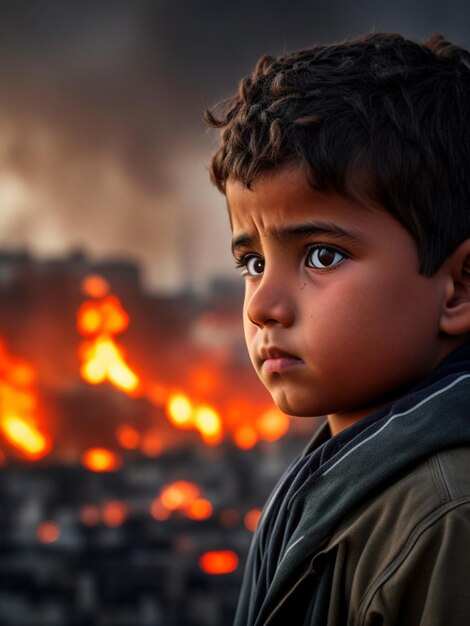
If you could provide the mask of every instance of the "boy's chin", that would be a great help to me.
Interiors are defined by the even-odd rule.
[[[279,410],[290,416],[297,417],[313,417],[326,415],[329,411],[321,411],[320,408],[311,402],[303,402],[301,398],[291,398],[287,397],[283,394],[272,392],[271,395],[274,402]]]

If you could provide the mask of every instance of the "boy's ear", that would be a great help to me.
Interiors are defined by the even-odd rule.
[[[463,335],[470,332],[470,239],[467,239],[449,256],[444,265],[447,269],[448,277],[445,296],[440,322],[440,330],[445,333],[451,335]]]

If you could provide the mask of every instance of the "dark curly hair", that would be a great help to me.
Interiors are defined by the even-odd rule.
[[[405,226],[417,242],[421,274],[432,275],[452,251],[470,235],[470,53],[435,34],[420,44],[391,33],[375,33],[332,45],[317,46],[277,57],[265,56],[259,60],[252,75],[241,80],[237,94],[205,112],[205,122],[222,131],[220,144],[211,161],[210,172],[212,181],[224,193],[227,179],[239,180],[248,188],[263,174],[294,162],[302,166],[310,183],[318,190],[333,190],[348,197],[357,197],[358,181],[362,181],[362,193],[380,204]]]

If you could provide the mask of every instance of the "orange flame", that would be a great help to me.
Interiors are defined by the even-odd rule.
[[[60,528],[58,524],[53,521],[48,520],[40,523],[36,530],[36,534],[39,540],[43,543],[53,543],[59,539],[60,535]]]
[[[169,514],[178,511],[190,519],[198,521],[206,520],[213,515],[213,506],[211,502],[201,496],[201,489],[197,484],[183,480],[179,480],[163,487],[158,498],[152,503],[151,513],[156,519],[163,520],[168,518]]]
[[[143,454],[149,457],[155,457],[162,453],[164,447],[161,435],[157,429],[153,429],[151,428],[144,432],[142,436],[141,444],[140,448]]]
[[[120,445],[124,448],[130,450],[135,449],[139,446],[141,439],[139,432],[133,427],[129,425],[123,424],[117,428],[116,434],[116,438]]]
[[[191,519],[196,520],[206,520],[212,515],[213,511],[213,507],[210,501],[204,498],[198,498],[191,503],[187,508],[185,512],[187,516]]]
[[[107,280],[101,276],[96,274],[91,274],[83,279],[81,286],[83,293],[87,296],[94,298],[101,298],[109,293],[109,284]]]
[[[274,407],[264,412],[257,421],[256,425],[260,438],[267,441],[276,441],[286,434],[289,428],[290,422],[288,416],[275,407]]]
[[[105,448],[91,448],[84,451],[81,458],[83,466],[88,469],[95,472],[104,472],[113,471],[119,468],[121,464],[119,458],[115,453]]]
[[[255,531],[262,513],[260,509],[255,508],[247,512],[244,518],[244,522],[247,529],[253,532]]]
[[[158,521],[165,521],[171,516],[171,512],[162,503],[160,498],[157,498],[152,502],[150,511],[152,516]]]
[[[170,398],[167,405],[167,413],[170,420],[173,424],[179,428],[184,429],[193,427],[193,407],[188,397],[181,393],[175,393]]]
[[[52,442],[50,437],[47,433],[43,433],[38,427],[38,402],[37,393],[34,388],[35,374],[31,366],[26,362],[11,356],[8,352],[4,343],[0,339],[0,430],[8,442],[13,446],[24,456],[30,460],[37,460],[48,454],[52,448]]]
[[[80,372],[85,381],[95,385],[108,381],[117,388],[132,396],[140,395],[141,387],[139,378],[126,362],[126,354],[124,348],[115,341],[114,336],[125,331],[129,324],[129,316],[123,308],[119,299],[111,295],[107,295],[107,284],[100,284],[97,276],[90,276],[85,286],[88,293],[105,294],[97,300],[88,300],[80,307],[77,317],[77,329],[84,336],[90,339],[83,341],[79,349],[79,355],[81,362]]]
[[[105,279],[97,275],[89,275],[82,283],[82,290],[90,299],[84,302],[78,311],[77,328],[86,339],[82,343],[79,350],[81,377],[91,384],[97,385],[107,381],[130,396],[135,397],[144,395],[152,403],[165,408],[168,419],[176,429],[197,431],[206,445],[213,446],[220,444],[226,435],[230,435],[237,446],[245,450],[251,449],[261,440],[273,442],[279,439],[288,431],[290,422],[288,417],[275,408],[265,410],[255,409],[243,398],[229,402],[223,411],[206,402],[205,398],[216,392],[221,384],[220,373],[211,365],[198,366],[190,374],[187,382],[198,399],[190,397],[180,389],[176,391],[151,381],[147,382],[145,386],[127,362],[125,349],[116,341],[115,336],[125,331],[129,324],[129,317],[118,298],[110,294],[109,285]],[[122,447],[129,449],[140,448],[143,453],[149,456],[156,456],[162,451],[163,445],[159,437],[134,431],[120,431],[117,438]]]
[[[122,525],[126,520],[128,516],[129,512],[128,508],[126,504],[120,501],[111,501],[104,504],[102,513],[102,517],[103,521],[107,526],[112,528],[116,528]]]
[[[237,569],[239,561],[238,557],[235,552],[228,550],[224,550],[220,551],[210,551],[205,553],[200,557],[199,562],[200,569],[207,574],[218,575],[231,573]]]
[[[233,436],[235,444],[242,449],[246,450],[250,449],[254,447],[258,441],[258,436],[255,429],[250,426],[242,426],[235,431]]]
[[[200,488],[194,483],[182,480],[180,480],[162,488],[160,495],[160,499],[162,503],[168,510],[173,511],[189,507],[192,503],[200,497],[201,493]]]
[[[172,424],[178,428],[186,430],[191,429],[197,430],[207,445],[217,445],[223,440],[223,430],[222,421],[220,416],[216,409],[208,405],[194,405],[188,397],[183,392],[177,392],[170,395],[166,407],[167,415]]]

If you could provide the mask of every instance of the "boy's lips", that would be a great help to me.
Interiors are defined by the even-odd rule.
[[[297,365],[304,363],[300,358],[276,347],[265,347],[260,349],[260,358],[262,362],[261,367],[264,372],[273,373],[279,373]]]

